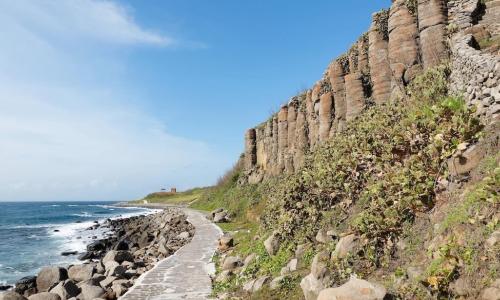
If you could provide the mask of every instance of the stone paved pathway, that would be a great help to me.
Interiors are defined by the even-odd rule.
[[[119,300],[171,300],[175,299],[190,300],[195,300],[208,299],[211,292],[211,280],[209,274],[215,270],[211,262],[212,255],[216,249],[218,239],[222,233],[220,229],[206,218],[202,213],[188,209],[183,209],[187,215],[190,222],[195,226],[196,230],[193,238],[191,242],[180,249],[173,255],[161,261],[151,270],[138,279],[137,283]]]

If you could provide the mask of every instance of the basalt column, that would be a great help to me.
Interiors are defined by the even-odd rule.
[[[288,115],[288,106],[283,106],[280,110],[278,114],[278,172],[283,171],[285,167],[286,157],[288,145],[288,121],[287,123]]]
[[[335,118],[331,130],[331,135],[335,132],[344,130],[345,126],[346,105],[345,102],[345,81],[344,77],[345,73],[344,69],[345,69],[341,61],[336,60],[330,64],[328,71],[328,75],[333,92],[334,104]]]
[[[365,96],[363,84],[363,74],[359,70],[359,63],[358,65],[359,58],[358,47],[356,45],[351,48],[348,55],[349,59],[349,67],[350,73],[345,76],[346,102],[346,121],[351,120],[362,111],[365,106]]]
[[[391,92],[391,72],[388,55],[388,34],[387,30],[388,22],[388,11],[383,11],[373,15],[372,23],[368,34],[369,44],[368,52],[369,58],[369,66],[372,85],[372,98],[376,104],[381,104],[386,102],[389,100]]]
[[[445,0],[418,0],[418,21],[420,33],[420,41],[421,55],[424,67],[425,68],[432,67],[437,65],[448,56],[447,49],[445,42],[447,15],[446,5]]]
[[[353,72],[345,76],[346,102],[346,121],[350,121],[356,116],[364,109],[365,105],[365,99],[363,86],[362,75],[360,72]]]
[[[333,115],[333,103],[332,94],[330,90],[330,86],[328,83],[327,87],[328,91],[321,91],[324,92],[320,97],[319,108],[319,118],[320,122],[319,127],[319,140],[322,141],[327,140],[329,137],[332,123]]]
[[[389,36],[388,48],[389,50],[389,60],[392,73],[392,87],[393,91],[400,91],[404,85],[408,83],[419,71],[419,55],[417,42],[418,34],[418,30],[414,11],[410,11],[407,0],[395,0],[392,5],[389,14],[388,28]]]
[[[264,127],[265,126],[261,125],[255,128],[255,132],[256,138],[255,137],[256,143],[256,166],[260,168],[262,168],[265,164],[264,162],[266,158],[265,141]]]
[[[295,136],[296,132],[296,120],[297,116],[296,111],[296,101],[292,101],[288,106],[287,122],[288,126],[288,135],[287,139],[288,143],[288,147],[285,156],[285,170],[290,173],[294,171],[293,158],[293,154],[295,150],[296,138]]]
[[[278,148],[279,140],[278,131],[279,133],[278,126],[278,116],[274,114],[272,121],[272,132],[271,153],[271,157],[270,162],[271,172],[274,176],[280,173],[280,170],[278,170]]]
[[[256,132],[254,128],[247,130],[245,138],[245,168],[246,170],[250,170],[254,168],[257,161],[256,152]]]
[[[321,85],[318,83],[314,85],[312,90],[307,94],[308,108],[307,114],[309,127],[309,135],[310,143],[311,147],[315,147],[315,146],[319,140],[319,96]]]
[[[265,123],[264,132],[264,144],[262,156],[259,151],[259,147],[257,150],[257,165],[261,167],[265,172],[267,172],[271,163],[272,151],[273,136],[272,138],[273,130],[273,123],[272,118]]]
[[[297,170],[304,165],[304,160],[305,154],[309,146],[308,132],[305,112],[299,108],[297,113],[296,124],[296,133],[295,135],[296,139],[294,157],[294,166],[295,170]]]

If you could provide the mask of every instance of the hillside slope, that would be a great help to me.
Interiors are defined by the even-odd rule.
[[[485,128],[474,115],[475,110],[466,106],[462,98],[448,94],[447,85],[448,68],[440,66],[418,77],[408,88],[409,97],[386,105],[371,107],[350,123],[347,130],[337,135],[306,157],[305,165],[300,171],[291,175],[272,178],[256,185],[238,184],[238,177],[244,174],[241,170],[235,172],[231,180],[215,189],[200,201],[227,207],[236,214],[236,223],[225,228],[235,231],[236,246],[220,256],[218,277],[215,285],[218,292],[230,292],[233,297],[261,299],[315,299],[322,289],[343,285],[352,275],[383,285],[393,297],[404,299],[445,299],[462,297],[476,299],[498,278],[499,260],[499,197],[500,181],[498,127],[495,122]],[[459,169],[448,166],[471,149],[477,149],[476,159],[471,159]],[[247,291],[252,280],[261,278],[266,284],[255,292]],[[227,261],[237,261],[236,256],[247,262],[243,267],[227,267]],[[274,278],[272,293],[268,283]]]
[[[500,209],[499,127],[500,111],[500,58],[498,50],[498,20],[500,0],[394,0],[391,8],[374,14],[370,30],[357,41],[349,51],[331,62],[321,79],[309,90],[293,98],[267,121],[247,131],[245,138],[245,152],[231,172],[215,187],[206,192],[193,206],[206,209],[226,208],[231,212],[233,222],[221,225],[229,234],[220,241],[220,250],[216,258],[218,270],[214,283],[215,294],[224,299],[499,299],[500,291]]]

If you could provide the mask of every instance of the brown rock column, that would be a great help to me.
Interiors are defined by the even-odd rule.
[[[444,0],[418,0],[418,21],[420,33],[420,41],[421,55],[424,68],[432,67],[437,65],[448,56],[445,40],[447,16],[446,4]]]
[[[329,78],[333,93],[334,103],[335,118],[331,129],[331,135],[337,131],[342,131],[345,126],[345,115],[346,111],[345,102],[345,81],[344,77],[345,73],[344,68],[340,62],[337,60],[330,64],[328,71]]]
[[[261,154],[259,153],[259,149],[257,149],[257,164],[266,172],[268,172],[272,154],[272,145],[273,123],[272,118],[265,123],[264,132],[264,142],[263,153]]]
[[[286,163],[285,164],[285,169],[289,174],[295,171],[293,159],[296,146],[296,138],[295,136],[296,132],[297,104],[295,98],[288,106],[287,122],[288,126],[288,139],[287,137],[288,144],[288,148],[286,152],[285,159]]]
[[[288,115],[288,106],[283,106],[280,110],[278,114],[278,171],[282,171],[285,167],[285,161],[288,144],[288,121],[287,123]]]
[[[255,167],[256,161],[257,163],[256,148],[256,132],[254,128],[247,130],[245,137],[245,168],[246,170],[250,170]]]
[[[296,104],[294,103],[288,105],[288,112],[287,116],[288,128],[288,148],[289,152],[291,152],[295,149],[296,137],[295,139],[296,129],[296,123],[297,113]]]
[[[265,125],[260,125],[259,127],[255,128],[256,136],[256,166],[260,168],[263,168],[265,164],[267,158],[266,145],[265,129]]]
[[[307,117],[308,117],[309,130],[309,134],[310,144],[313,148],[317,143],[319,139],[319,100],[320,84],[317,83],[310,92],[307,96],[308,96],[309,105],[308,109],[308,113]]]
[[[294,166],[295,170],[297,170],[304,165],[304,158],[305,154],[309,147],[309,140],[307,134],[307,124],[305,112],[299,110],[297,114],[296,125],[296,148],[294,154]]]
[[[278,148],[279,140],[278,131],[279,133],[278,126],[278,117],[279,116],[275,115],[272,120],[272,134],[271,153],[272,153],[270,161],[271,174],[275,175],[279,173],[278,168],[278,155],[279,157]]]
[[[329,138],[332,123],[333,115],[333,100],[331,91],[320,96],[319,109],[319,141],[323,141]]]
[[[386,102],[389,100],[391,92],[391,72],[388,53],[388,32],[386,31],[388,26],[387,19],[387,12],[385,11],[374,14],[371,26],[368,34],[369,40],[369,47],[368,51],[369,59],[369,65],[372,84],[372,98],[376,104],[381,104]]]
[[[416,74],[419,67],[419,55],[417,42],[418,34],[416,19],[410,12],[406,5],[406,0],[395,0],[392,5],[389,14],[388,28],[389,36],[388,48],[389,50],[389,60],[393,78],[393,89],[398,87],[402,84],[408,83]]]
[[[355,72],[345,76],[346,102],[346,121],[350,121],[356,116],[364,109],[365,105],[365,99],[361,73]]]

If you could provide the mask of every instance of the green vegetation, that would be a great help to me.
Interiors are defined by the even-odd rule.
[[[191,203],[199,199],[205,193],[208,188],[195,188],[182,192],[173,193],[167,192],[162,192],[152,193],[148,195],[144,198],[140,200],[133,201],[132,203],[144,203],[145,200],[148,203],[168,204],[177,205],[186,205]]]
[[[500,227],[499,220],[495,217],[488,219],[487,215],[498,210],[500,203],[499,193],[500,181],[500,168],[497,164],[500,154],[495,157],[488,157],[483,162],[483,170],[486,174],[481,181],[472,185],[463,197],[463,201],[457,206],[452,208],[439,227],[438,235],[445,234],[446,238],[436,251],[431,250],[430,254],[433,258],[426,272],[426,282],[437,294],[443,297],[449,297],[449,284],[460,274],[477,279],[483,277],[478,275],[481,269],[488,269],[488,274],[482,274],[487,278],[491,276],[491,272],[498,268],[499,263],[494,253],[492,259],[493,263],[489,263],[485,267],[484,262],[489,260],[488,256],[493,255],[481,245],[489,235]],[[480,286],[486,283],[479,282],[475,284]],[[497,277],[491,277],[491,281]]]
[[[494,36],[496,37],[490,37],[479,40],[478,42],[480,49],[484,49],[492,47],[500,47],[500,37],[498,36]]]
[[[406,0],[405,4],[410,13],[413,17],[417,17],[418,13],[418,1],[416,0]]]
[[[411,99],[407,102],[398,102],[385,106],[372,107],[351,123],[346,131],[336,136],[312,154],[303,170],[281,181],[276,187],[276,192],[270,196],[270,207],[263,219],[265,228],[279,230],[284,239],[305,240],[314,236],[319,228],[326,225],[336,228],[341,226],[366,237],[368,242],[365,246],[364,256],[370,259],[373,267],[380,266],[382,257],[389,255],[394,249],[386,244],[394,245],[406,222],[411,222],[417,212],[429,210],[434,204],[434,191],[438,177],[446,175],[443,166],[444,160],[452,154],[458,144],[464,141],[473,141],[480,127],[478,122],[466,108],[462,99],[447,96],[447,68],[442,67],[426,73],[417,79],[410,88]],[[336,214],[329,214],[334,209]]]
[[[314,244],[315,236],[319,228],[328,228],[340,233],[354,233],[360,237],[359,249],[343,259],[328,262],[334,282],[339,285],[353,274],[366,278],[376,271],[385,270],[388,287],[407,277],[404,265],[393,266],[399,241],[405,241],[404,256],[413,258],[407,262],[410,266],[414,256],[421,255],[429,224],[423,224],[419,230],[413,227],[418,214],[427,213],[436,205],[436,192],[439,180],[448,177],[446,162],[463,143],[473,144],[478,140],[482,127],[462,98],[448,95],[448,82],[449,68],[440,66],[417,77],[407,89],[406,99],[384,105],[370,107],[348,125],[346,130],[327,141],[308,156],[304,167],[297,173],[265,181],[256,185],[241,184],[242,171],[239,165],[226,176],[219,185],[207,191],[192,207],[208,210],[223,206],[234,214],[235,224],[225,225],[224,229],[235,232],[236,245],[231,255],[245,256],[253,252],[257,257],[244,271],[225,282],[216,284],[215,292],[228,291],[238,294],[242,285],[249,280],[264,275],[276,277],[294,254],[298,244]],[[447,295],[448,286],[457,274],[473,272],[482,268],[477,261],[486,256],[477,250],[484,236],[497,228],[498,221],[472,231],[481,238],[469,238],[467,243],[449,235],[431,251],[429,265],[421,280],[426,283],[427,289],[418,281],[413,281],[406,286],[394,286],[394,292],[405,297],[425,298],[429,290],[439,297]],[[457,224],[478,220],[477,209],[493,202],[497,206],[498,175],[490,175],[469,194],[443,221],[437,234],[446,232]],[[335,242],[328,245],[314,245],[308,248],[303,256],[304,265],[289,276],[273,294],[283,298],[301,299],[299,280],[309,272],[309,266],[315,254],[324,249],[334,250]],[[272,231],[277,231],[282,243],[277,255],[270,257],[264,249],[263,242]],[[268,291],[264,289],[254,299],[280,299],[262,296]],[[497,164],[494,157],[489,168]]]
[[[192,190],[172,195],[151,194],[144,199],[155,203],[188,204],[192,208],[209,211],[219,208],[226,208],[231,213],[232,223],[219,224],[224,231],[233,233],[235,244],[230,255],[244,258],[253,253],[256,257],[241,273],[231,276],[227,281],[214,283],[214,293],[230,292],[237,296],[248,296],[240,290],[244,283],[261,276],[278,277],[282,268],[294,257],[297,245],[306,245],[298,270],[285,276],[277,289],[270,291],[267,285],[250,299],[303,299],[299,280],[307,275],[314,256],[321,251],[335,249],[335,244],[315,244],[315,236],[320,228],[331,229],[340,234],[353,233],[359,237],[359,246],[346,257],[328,261],[332,283],[341,284],[354,274],[363,278],[382,273],[384,283],[392,293],[401,297],[421,299],[432,297],[442,299],[451,297],[450,284],[459,276],[466,276],[478,288],[486,286],[497,276],[500,263],[495,261],[495,251],[484,250],[484,240],[500,226],[496,213],[500,204],[498,195],[500,183],[499,154],[487,157],[479,169],[481,180],[470,185],[465,193],[449,196],[454,202],[444,212],[437,225],[425,218],[417,219],[423,214],[430,216],[432,208],[439,208],[438,191],[441,180],[449,178],[446,161],[466,144],[474,144],[482,135],[482,127],[462,98],[448,94],[449,67],[445,65],[427,71],[413,80],[404,99],[378,106],[370,106],[341,132],[320,146],[307,156],[304,167],[294,174],[267,179],[257,185],[246,184],[241,160],[212,187]],[[275,230],[282,242],[277,255],[267,255],[263,242]],[[411,278],[407,268],[415,265],[417,261],[426,265],[419,274]],[[216,267],[220,274],[220,260],[216,257]],[[347,64],[347,56],[340,61]]]

